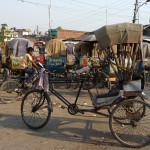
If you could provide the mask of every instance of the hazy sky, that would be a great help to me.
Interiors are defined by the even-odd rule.
[[[61,27],[65,29],[84,31],[92,31],[97,29],[107,24],[111,24],[125,22],[132,22],[134,9],[134,5],[136,0],[4,0],[0,0],[0,24],[7,22],[8,28],[16,27],[17,28],[27,28],[32,30],[32,32],[36,30],[37,24],[40,31],[45,32],[49,27],[49,21],[48,4],[49,6],[51,1],[50,18],[51,27],[54,28]],[[150,2],[146,4],[148,5],[144,5],[139,8],[139,23],[145,24],[149,24],[150,18]],[[139,0],[139,5],[140,5],[147,0]]]

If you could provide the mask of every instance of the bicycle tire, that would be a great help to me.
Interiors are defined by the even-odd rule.
[[[48,122],[50,118],[52,110],[52,104],[50,99],[47,93],[43,91],[35,89],[30,91],[23,97],[23,99],[21,105],[21,116],[24,122],[28,127],[32,129],[37,130],[45,126]]]
[[[113,110],[116,105],[113,105],[113,106],[107,109],[109,115],[111,115],[112,110]],[[140,96],[136,96],[135,98],[132,98],[133,99],[144,101],[144,98]],[[129,100],[129,98],[126,99]],[[130,99],[131,99],[131,98],[130,98]]]
[[[0,88],[0,98],[3,103],[9,103],[14,101],[17,100],[17,99],[19,95],[16,91],[18,89],[19,85],[19,83],[15,80],[9,80],[4,82],[3,82]]]
[[[6,68],[4,68],[2,72],[1,74],[0,72],[0,85],[2,85],[2,83],[6,81],[8,78],[9,74],[9,70]]]
[[[110,116],[109,121],[110,130],[112,134],[116,139],[119,142],[124,145],[128,147],[135,148],[140,148],[145,146],[150,143],[150,135],[149,133],[150,129],[149,125],[150,113],[150,105],[147,103],[146,102],[133,99],[129,100],[126,100],[117,105],[113,110]],[[120,119],[122,116],[122,123],[118,122],[115,118],[119,115]],[[130,109],[126,110],[124,106],[126,105],[130,105]],[[144,109],[144,114],[143,111],[143,107]],[[132,103],[132,107],[131,105]]]
[[[68,73],[67,73],[66,81],[65,85],[66,83],[66,87],[68,90],[71,86],[71,84],[72,74]]]
[[[9,76],[9,70],[6,68],[5,67],[2,73],[3,77],[3,82],[7,81],[7,80]]]
[[[130,122],[127,122],[123,121],[127,118],[124,118],[120,117],[120,114],[118,118],[118,116],[113,118],[115,119],[114,120],[118,123],[122,125],[130,125]],[[127,105],[123,105],[123,107],[126,111],[127,116],[128,114],[132,112],[130,112],[130,107],[132,107],[133,103],[131,103]],[[145,107],[141,107],[140,114],[141,117],[143,117],[145,113]],[[138,99],[133,99],[136,100]],[[128,98],[128,100],[129,100],[129,99]]]
[[[79,86],[80,88],[78,76],[74,74],[74,76],[72,78],[73,82],[72,83],[72,87],[75,89],[77,89]]]
[[[75,74],[71,73],[67,73],[67,78],[66,87],[67,89],[71,88],[71,85],[75,90],[78,86],[77,79],[77,76]]]
[[[83,84],[82,87],[84,90],[89,90],[95,87],[96,83],[95,81],[94,83],[93,77],[89,77],[86,79],[85,80]]]
[[[72,87],[75,89],[77,89],[79,87],[79,83],[74,83],[76,82],[72,83]]]
[[[96,90],[98,95],[104,94],[109,92],[111,89],[111,83],[107,74],[103,72],[100,72],[98,76],[97,75],[96,84]]]

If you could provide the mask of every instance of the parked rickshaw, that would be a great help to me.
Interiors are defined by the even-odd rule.
[[[5,46],[5,50],[2,54],[2,67],[3,81],[7,81],[6,80],[9,74],[13,74],[18,72],[22,59],[26,53],[26,49],[31,46],[32,48],[33,44],[31,41],[24,38],[16,38],[10,41],[6,42]]]
[[[53,72],[53,77],[57,78],[61,77],[66,78],[66,62],[67,64],[66,55],[66,46],[63,42],[63,41],[56,39],[51,39],[47,44],[45,49],[46,55],[45,62],[45,66],[49,71]]]
[[[28,127],[32,129],[38,129],[44,127],[50,119],[51,113],[53,109],[51,98],[48,94],[48,90],[51,92],[63,103],[62,108],[67,108],[68,112],[72,115],[76,115],[78,113],[82,114],[86,112],[90,112],[101,115],[99,110],[108,108],[110,114],[109,119],[109,124],[111,132],[117,140],[121,143],[126,146],[135,148],[142,147],[150,143],[150,128],[149,124],[150,114],[150,105],[143,100],[145,100],[142,91],[141,82],[142,74],[141,74],[135,78],[134,76],[138,74],[137,70],[135,66],[137,60],[141,60],[141,51],[140,46],[141,42],[141,38],[143,27],[139,24],[124,23],[122,24],[108,25],[101,28],[94,32],[102,50],[107,57],[109,62],[113,69],[116,75],[118,84],[114,86],[112,90],[105,94],[97,95],[93,95],[92,91],[88,90],[88,92],[91,98],[93,106],[92,108],[87,107],[87,109],[81,107],[78,103],[78,99],[84,83],[84,80],[80,79],[80,87],[74,102],[73,103],[60,94],[57,90],[52,87],[47,88],[48,73],[52,73],[46,70],[43,72],[46,77],[44,79],[45,83],[42,90],[33,90],[26,94],[22,101],[21,108],[21,115],[23,120]],[[117,50],[114,49],[114,45],[117,45]],[[51,78],[50,77],[50,81],[53,82]]]

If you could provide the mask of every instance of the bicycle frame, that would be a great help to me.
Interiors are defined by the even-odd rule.
[[[103,107],[93,108],[95,107],[90,107],[90,109],[84,109],[86,108],[82,109],[78,108],[77,102],[80,94],[81,92],[82,86],[84,83],[85,79],[82,79],[80,85],[79,89],[75,98],[75,99],[74,103],[71,103],[63,96],[52,87],[50,85],[49,89],[52,94],[53,94],[60,100],[68,107],[68,112],[72,115],[74,115],[78,113],[79,112],[82,114],[84,114],[84,112],[89,112],[94,113],[108,117],[109,117],[109,115],[101,112],[98,112],[98,110],[99,110]],[[54,82],[56,81],[50,81],[50,83],[58,83],[58,81]],[[61,108],[64,108],[62,109],[67,108],[65,106],[61,105]],[[63,80],[64,81],[60,83],[67,83]],[[90,95],[89,89],[88,91],[89,95]],[[118,102],[118,99],[117,100]]]
[[[80,85],[79,89],[75,98],[74,103],[70,103],[68,100],[52,87],[50,85],[49,89],[51,93],[52,93],[60,100],[68,107],[68,112],[73,115],[77,114],[79,112],[83,114],[85,113],[83,112],[89,112],[101,115],[108,117],[109,117],[109,115],[101,112],[97,112],[100,110],[104,108],[106,109],[106,108],[108,109],[112,107],[113,106],[118,104],[126,99],[130,98],[123,95],[122,94],[112,101],[112,103],[107,105],[95,107],[93,106],[94,107],[90,106],[92,107],[85,109],[87,108],[81,109],[80,107],[79,109],[77,103],[79,96],[81,92],[82,87],[83,83],[84,85],[85,79],[80,79],[81,82]],[[89,88],[88,92],[91,98],[92,98],[92,94]],[[59,82],[57,81],[52,81],[51,79],[50,83],[60,83],[60,81]],[[61,83],[65,83],[68,81],[62,80],[61,80],[62,81]],[[139,95],[132,95],[131,98],[138,96]],[[61,105],[61,108],[66,108],[65,106]],[[69,80],[68,82],[70,82]]]
[[[68,106],[72,104],[65,98],[60,94],[52,87],[50,86],[49,88],[50,92],[51,92],[65,104]],[[84,82],[84,78],[82,81],[81,79],[81,83],[76,97],[75,100],[74,104],[76,105],[77,101],[81,91],[82,86]],[[49,82],[52,83],[56,83],[58,82],[52,81]],[[61,83],[63,83],[62,81]],[[66,83],[65,81],[64,83]]]

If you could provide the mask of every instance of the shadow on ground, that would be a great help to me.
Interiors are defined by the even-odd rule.
[[[25,134],[28,134],[36,138],[37,136],[46,138],[51,139],[55,139],[61,141],[66,141],[84,143],[92,144],[97,145],[103,145],[112,146],[122,147],[122,145],[117,142],[111,134],[108,127],[105,131],[103,126],[108,126],[108,119],[103,121],[98,120],[98,117],[94,120],[89,119],[89,117],[83,117],[82,119],[78,118],[74,118],[78,116],[73,116],[73,118],[65,117],[52,117],[46,126],[39,130],[32,130],[27,127],[24,123],[20,116],[16,115],[4,114],[0,114],[0,127],[17,130],[19,129],[24,130],[28,133]],[[97,119],[98,121],[95,120]]]

